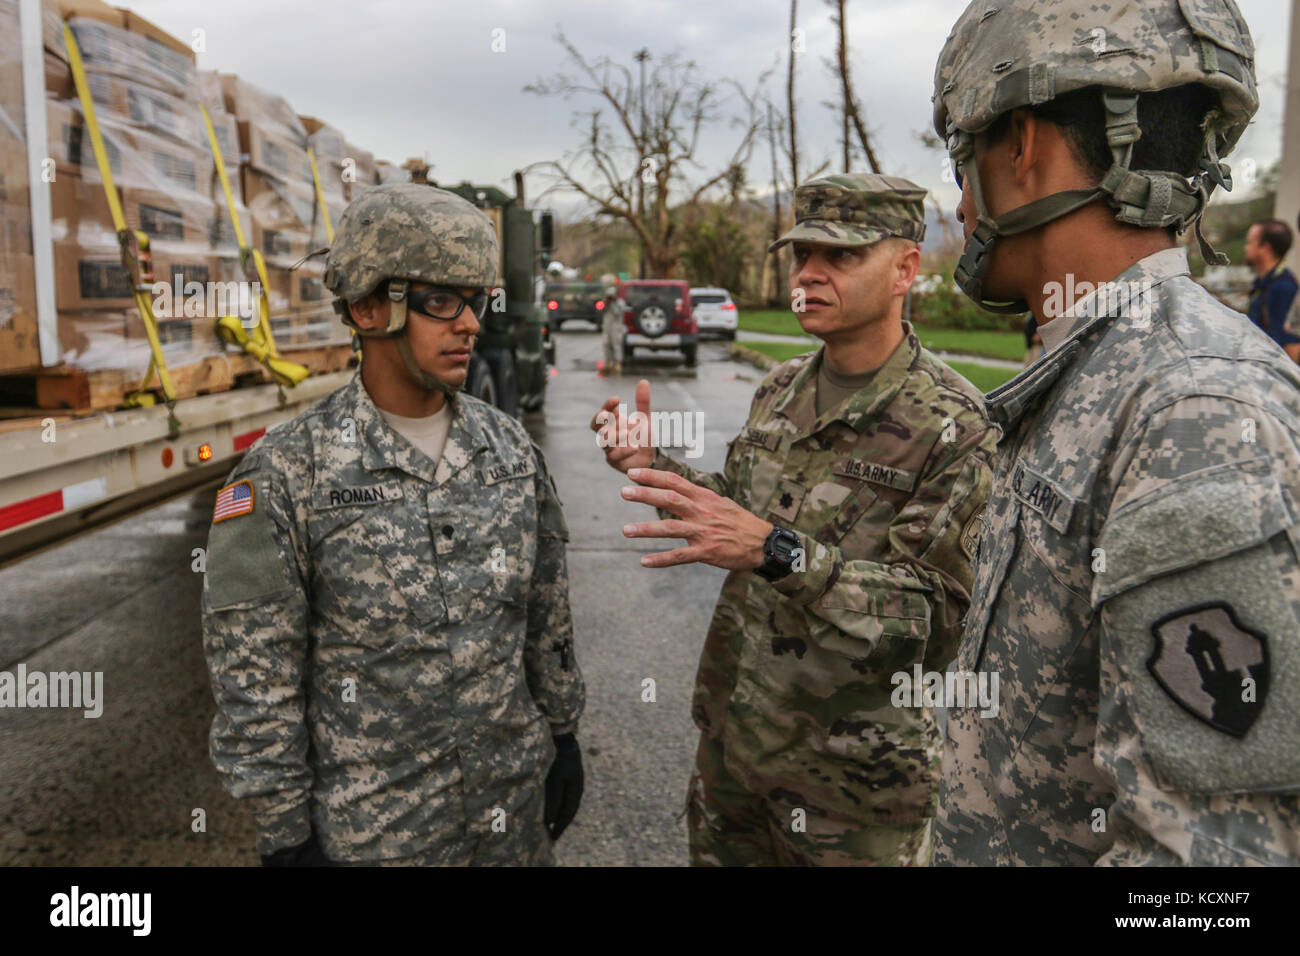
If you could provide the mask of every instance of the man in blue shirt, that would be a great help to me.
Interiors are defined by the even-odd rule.
[[[1292,243],[1292,233],[1287,224],[1279,219],[1268,219],[1252,225],[1248,231],[1245,247],[1245,260],[1257,277],[1252,287],[1248,314],[1251,320],[1281,346],[1294,361],[1300,362],[1300,337],[1286,330],[1284,324],[1297,292],[1297,280],[1294,274],[1284,266],[1283,261]]]

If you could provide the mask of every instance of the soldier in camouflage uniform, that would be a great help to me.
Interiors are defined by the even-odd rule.
[[[687,548],[642,559],[651,568],[698,561],[729,569],[700,661],[692,712],[702,733],[688,799],[691,862],[704,865],[927,864],[942,745],[932,707],[894,704],[896,674],[943,670],[953,655],[968,600],[975,529],[987,495],[996,430],[984,419],[979,391],[925,350],[901,315],[903,297],[916,274],[924,225],[923,190],[902,178],[845,174],[805,183],[796,191],[796,226],[772,247],[795,244],[790,283],[803,327],[827,345],[774,368],[757,389],[745,429],[729,447],[723,473],[708,475],[633,439],[620,447],[603,431],[608,462],[637,482],[623,497],[657,506],[664,521],[625,527],[628,537],[685,537]],[[592,422],[594,429],[620,428],[612,398]],[[638,412],[649,415],[649,384],[640,383]]]
[[[357,377],[292,421],[273,428],[250,450],[220,494],[209,540],[203,603],[204,642],[218,711],[211,732],[211,755],[228,791],[251,805],[258,829],[257,847],[267,864],[357,863],[414,864],[549,863],[552,841],[574,816],[583,783],[575,732],[585,695],[573,649],[565,556],[566,524],[542,455],[516,420],[458,390],[465,380],[470,349],[497,273],[498,245],[490,221],[465,200],[425,185],[399,184],[371,189],[345,210],[327,261],[326,282],[345,321],[366,338],[365,361]]]
[[[986,397],[988,413],[1004,429],[958,669],[999,674],[1001,708],[991,719],[966,709],[950,712],[934,862],[969,864],[1297,864],[1300,855],[1300,373],[1263,333],[1194,283],[1175,235],[1198,221],[1213,184],[1230,185],[1226,156],[1257,109],[1251,35],[1231,0],[1156,0],[1119,7],[1079,0],[978,0],[958,20],[937,65],[934,120],[956,163],[968,240],[956,277],[971,297],[991,311],[1033,310],[1048,352],[1032,367]]]

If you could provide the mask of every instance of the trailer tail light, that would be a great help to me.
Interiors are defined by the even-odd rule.
[[[212,459],[214,455],[213,449],[210,443],[199,443],[199,444],[188,446],[185,453],[187,465],[198,465],[206,463]]]
[[[547,304],[547,309],[553,311],[558,309],[559,305],[558,300],[550,300]]]
[[[174,461],[174,454],[171,447],[163,447],[161,454],[161,463],[164,468],[170,468]]]
[[[595,306],[596,310],[600,311],[604,309],[605,303],[603,300],[596,302]]]

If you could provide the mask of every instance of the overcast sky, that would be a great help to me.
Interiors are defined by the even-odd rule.
[[[566,66],[564,52],[554,39],[558,27],[590,59],[604,54],[632,65],[631,55],[644,45],[654,56],[677,50],[714,78],[733,77],[748,85],[788,49],[788,0],[732,2],[547,0],[438,0],[273,0],[128,0],[123,4],[185,40],[197,27],[205,31],[206,52],[199,54],[200,68],[233,72],[288,99],[298,113],[316,116],[340,128],[352,142],[396,163],[421,154],[434,164],[434,179],[509,185],[513,170],[563,154],[578,138],[570,124],[572,112],[595,104],[589,99],[544,98],[522,92],[523,86]],[[918,142],[914,133],[930,126],[933,67],[948,31],[967,3],[962,0],[849,0],[851,71],[884,171],[905,176],[932,190],[947,210],[955,202],[956,188],[942,181],[942,160]],[[1261,109],[1231,159],[1237,170],[1247,157],[1263,168],[1280,155],[1290,3],[1285,0],[1238,0],[1256,41]],[[838,121],[821,101],[837,98],[836,80],[823,63],[835,50],[835,34],[826,0],[802,0],[798,25],[806,31],[807,52],[799,58],[797,82],[802,165],[838,156]],[[716,164],[729,155],[735,134],[719,123],[701,157]],[[756,188],[771,178],[765,149],[749,171]],[[768,87],[777,103],[784,102],[784,58]],[[492,53],[493,30],[504,30],[505,52]]]

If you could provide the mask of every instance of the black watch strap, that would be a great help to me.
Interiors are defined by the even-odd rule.
[[[768,581],[776,581],[788,575],[793,570],[794,552],[800,547],[800,539],[793,531],[774,525],[773,530],[768,536],[763,545],[764,563],[754,572]]]

